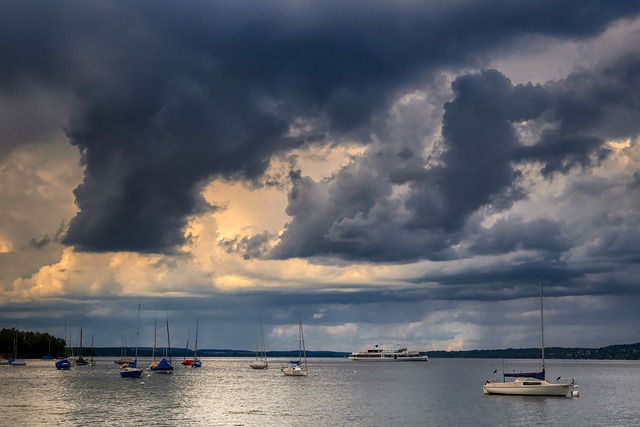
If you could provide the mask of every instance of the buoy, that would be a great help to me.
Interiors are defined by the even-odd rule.
[[[143,381],[141,381],[141,385],[144,385],[146,383]]]

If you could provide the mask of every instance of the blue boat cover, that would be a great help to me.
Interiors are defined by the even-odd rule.
[[[533,378],[541,380],[545,380],[545,370],[543,369],[542,371],[538,372],[530,372],[508,373],[503,373],[503,377],[522,377]]]
[[[155,371],[166,371],[173,370],[173,366],[168,362],[166,358],[164,358],[153,368],[151,368]]]
[[[55,362],[55,364],[56,368],[60,370],[67,370],[71,368],[71,364],[69,360],[67,359],[62,359]]]

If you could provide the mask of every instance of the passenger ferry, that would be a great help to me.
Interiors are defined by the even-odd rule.
[[[420,355],[418,351],[410,351],[406,348],[398,348],[395,350],[382,349],[377,344],[373,347],[361,352],[352,352],[350,356],[348,356],[348,360],[353,361],[372,361],[376,362],[391,361],[428,361],[428,356],[424,355],[425,356]]]

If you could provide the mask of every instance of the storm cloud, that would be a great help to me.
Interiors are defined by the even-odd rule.
[[[595,36],[618,18],[634,16],[640,7],[632,2],[532,2],[482,1],[450,4],[369,2],[365,9],[350,2],[312,2],[293,5],[285,3],[202,1],[174,4],[146,1],[101,3],[97,2],[65,1],[48,4],[26,1],[6,7],[0,19],[1,90],[5,93],[27,92],[36,86],[65,95],[63,106],[70,117],[64,127],[70,142],[81,151],[85,179],[75,192],[78,211],[63,242],[79,250],[110,251],[171,252],[185,242],[184,229],[190,216],[212,209],[201,198],[202,183],[214,178],[256,180],[264,173],[273,155],[312,142],[327,142],[349,135],[367,145],[364,129],[375,116],[387,109],[395,94],[424,80],[430,73],[446,67],[478,65],[481,54],[508,48],[513,40],[532,34],[575,38]],[[424,183],[414,183],[416,196],[407,203],[414,227],[458,228],[467,214],[513,178],[507,166],[501,164],[468,206],[454,206],[455,194],[444,200],[426,200],[430,213],[424,216]],[[318,124],[307,132],[292,132],[299,120]],[[457,149],[450,145],[447,171],[453,171]],[[444,221],[450,209],[461,208],[459,214]],[[16,144],[15,140],[3,138],[2,146]],[[453,193],[465,192],[463,183]]]

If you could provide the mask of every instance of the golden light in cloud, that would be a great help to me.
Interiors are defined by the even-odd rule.
[[[72,248],[65,248],[60,261],[54,264],[42,266],[36,274],[26,279],[17,279],[13,284],[12,297],[24,300],[36,298],[60,298],[85,295],[96,296],[118,294],[118,288],[112,277],[111,272],[105,259],[109,255],[75,253]]]
[[[0,234],[0,253],[8,253],[12,251],[12,245],[11,241],[4,236]]]
[[[608,141],[607,145],[614,151],[618,151],[631,147],[631,139],[627,138],[628,139],[620,140],[614,140]]]

